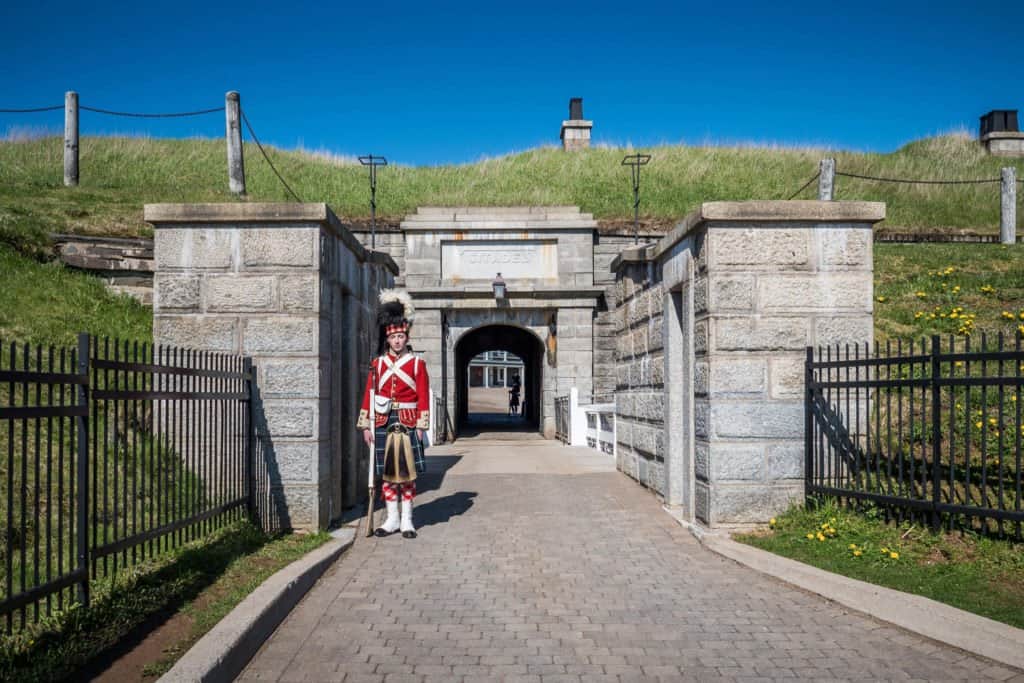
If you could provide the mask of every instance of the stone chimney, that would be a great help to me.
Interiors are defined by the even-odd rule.
[[[1024,157],[1024,134],[1019,131],[1018,110],[994,110],[980,117],[979,140],[989,154],[996,156],[1013,157]]]
[[[591,130],[593,126],[593,122],[583,118],[582,98],[571,98],[569,108],[569,119],[562,122],[560,137],[565,151],[571,151],[590,147]]]

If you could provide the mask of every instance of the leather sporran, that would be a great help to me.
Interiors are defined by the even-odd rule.
[[[397,483],[404,483],[414,481],[417,476],[412,441],[409,433],[409,429],[399,423],[391,424],[387,429],[384,453],[384,477],[386,481]]]

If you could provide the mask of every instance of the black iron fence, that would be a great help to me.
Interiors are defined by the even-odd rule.
[[[261,438],[252,424],[253,371],[248,358],[113,340],[98,340],[82,334],[75,349],[9,344],[0,346],[0,532],[4,537],[0,547],[0,614],[9,633],[77,602],[88,606],[91,583],[195,539],[246,515],[261,517],[255,493],[261,488],[252,464]]]
[[[982,336],[977,340],[933,337],[919,342],[807,349],[805,407],[805,484],[807,496],[833,496],[845,502],[871,502],[898,519],[912,518],[935,528],[962,529],[1021,539],[1024,510],[1022,466],[1024,358],[1019,333],[1013,341]]]

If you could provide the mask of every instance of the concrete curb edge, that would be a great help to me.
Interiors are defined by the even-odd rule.
[[[266,640],[333,562],[354,543],[356,529],[345,527],[332,532],[333,539],[278,571],[266,580],[188,650],[169,671],[159,679],[159,683],[184,683],[224,681],[233,680],[244,668]]]
[[[695,536],[703,547],[721,556],[801,589],[818,595],[845,607],[925,637],[989,659],[1000,664],[1024,670],[1024,631],[1008,625],[923,597],[849,578],[737,542],[723,535],[694,532]]]

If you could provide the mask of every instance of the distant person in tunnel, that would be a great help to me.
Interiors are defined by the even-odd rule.
[[[518,375],[513,375],[511,386],[509,393],[509,415],[518,415],[519,411],[521,387],[521,382]]]
[[[373,360],[357,424],[368,446],[373,446],[376,472],[382,479],[381,489],[387,512],[386,521],[374,531],[377,537],[385,537],[401,530],[403,538],[416,538],[416,533],[412,518],[416,476],[425,472],[424,432],[429,426],[429,380],[425,362],[412,353],[408,342],[415,310],[407,292],[385,289],[380,295],[381,308],[378,315],[379,335],[378,357]],[[375,391],[371,407],[371,388]],[[375,419],[370,421],[371,411]]]

